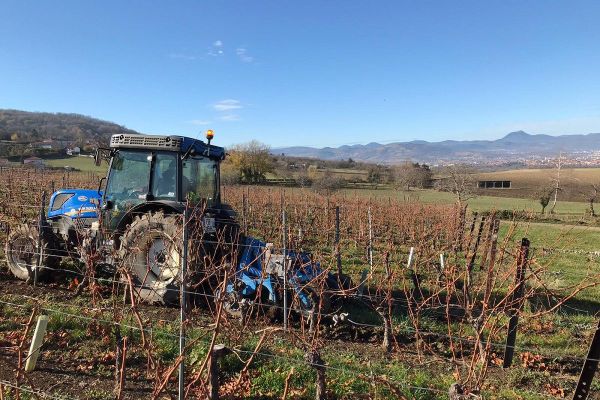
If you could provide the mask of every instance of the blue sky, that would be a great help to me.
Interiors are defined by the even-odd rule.
[[[600,132],[600,1],[204,1],[176,2],[144,1],[1,1],[2,19],[0,26],[0,107],[33,111],[74,112],[109,120],[142,132],[195,135],[208,128],[215,129],[215,144],[227,145],[257,139],[274,146],[303,145],[324,146],[377,141],[495,139],[513,130],[552,134]]]

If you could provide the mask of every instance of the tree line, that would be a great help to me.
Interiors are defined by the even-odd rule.
[[[222,181],[227,184],[253,184],[266,183],[269,176],[290,180],[299,186],[311,187],[320,192],[334,191],[343,187],[349,182],[365,182],[375,184],[385,184],[405,190],[432,187],[433,183],[433,173],[430,167],[425,164],[409,162],[394,166],[373,164],[355,161],[351,159],[334,161],[320,160],[298,157],[291,157],[284,154],[273,155],[269,146],[254,140],[247,143],[235,145],[227,149],[228,157],[222,166],[221,177]]]

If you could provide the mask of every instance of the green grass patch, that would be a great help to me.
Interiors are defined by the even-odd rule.
[[[69,157],[54,159],[49,159],[45,160],[46,165],[53,167],[57,167],[62,168],[69,167],[86,172],[95,172],[100,174],[105,175],[108,169],[106,163],[101,164],[100,166],[96,166],[92,157],[80,156],[73,156]]]
[[[456,198],[452,193],[439,191],[431,189],[416,189],[408,191],[386,188],[380,189],[346,189],[340,192],[349,197],[356,196],[366,198],[370,197],[374,198],[416,202],[420,202],[432,204],[452,204],[456,202]],[[536,213],[540,212],[541,208],[537,199],[485,196],[477,196],[468,200],[469,208],[474,211],[488,211],[493,209],[500,210],[514,210],[518,211],[522,210]],[[555,211],[557,214],[564,213],[568,213],[585,214],[588,204],[583,202],[576,202],[558,201]]]

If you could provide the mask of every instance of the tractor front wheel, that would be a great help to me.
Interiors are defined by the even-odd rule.
[[[122,236],[118,262],[116,266],[125,276],[127,282],[130,277],[134,287],[133,289],[139,299],[149,303],[167,305],[174,305],[179,303],[180,273],[180,263],[182,252],[182,231],[181,220],[173,215],[166,215],[161,212],[155,212],[136,217]]]
[[[59,258],[51,254],[52,248],[51,241],[44,238],[39,238],[40,234],[37,228],[29,225],[21,225],[10,231],[6,242],[5,251],[6,261],[10,271],[17,278],[23,280],[33,279],[36,271],[39,279],[48,274],[48,270],[55,268],[59,262]]]

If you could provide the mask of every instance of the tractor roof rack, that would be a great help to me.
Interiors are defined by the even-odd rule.
[[[155,149],[179,151],[181,150],[182,137],[174,136],[156,136],[132,134],[118,134],[111,137],[110,146],[112,148],[140,148]]]
[[[196,154],[203,155],[218,159],[223,159],[225,155],[224,149],[218,146],[208,145],[201,140],[180,136],[163,136],[153,135],[131,134],[116,134],[111,136],[110,144],[110,148],[148,149],[157,150],[173,151],[186,153],[191,150]]]

